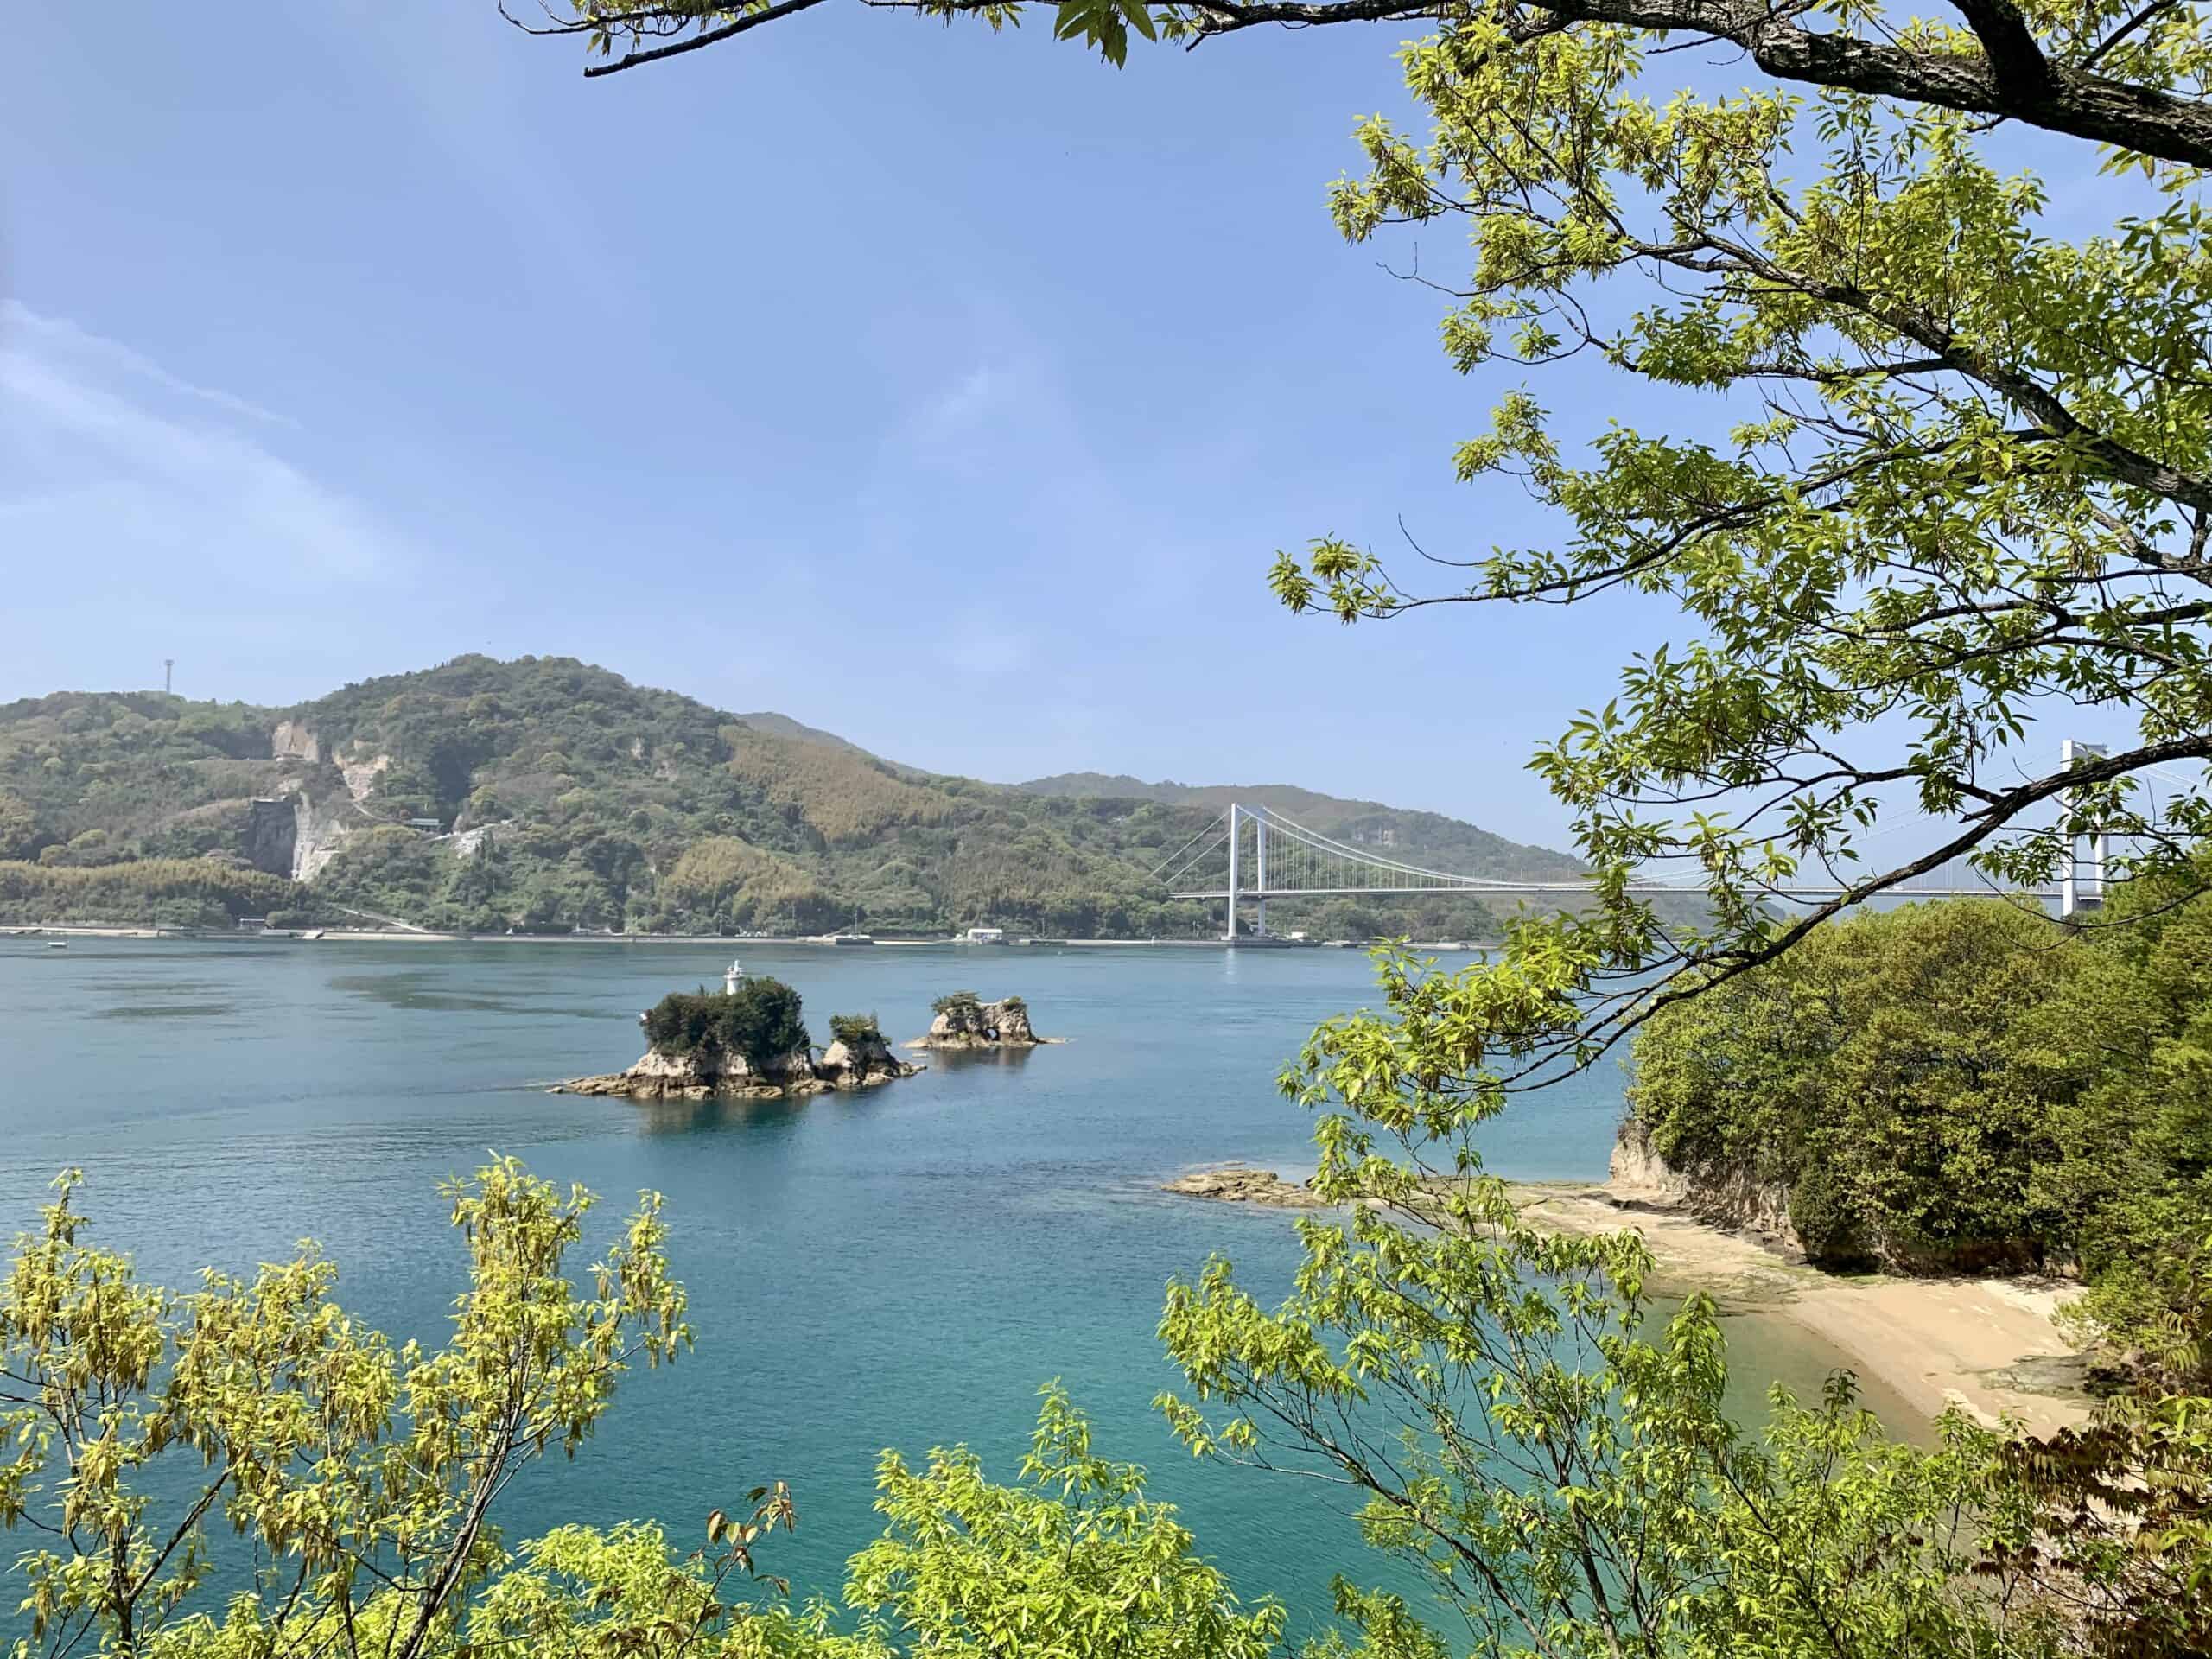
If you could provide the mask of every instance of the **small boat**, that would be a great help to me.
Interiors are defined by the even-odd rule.
[[[49,950],[66,950],[69,947],[67,940],[48,940],[45,946]]]

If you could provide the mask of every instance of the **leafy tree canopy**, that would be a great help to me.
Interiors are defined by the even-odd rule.
[[[1714,1185],[1738,1174],[1784,1188],[1797,1233],[1815,1256],[1952,1268],[2077,1261],[2091,1287],[2080,1312],[2113,1347],[2158,1361],[2180,1386],[2212,1377],[2212,1306],[2190,1262],[2195,1243],[2212,1234],[2212,1071],[2203,1064],[2212,1026],[2212,894],[2171,899],[2150,880],[2128,884],[2108,925],[2075,938],[2040,914],[1993,899],[1915,906],[1824,927],[1785,957],[1663,1010],[1637,1033],[1630,1106],[1656,1152]]]
[[[181,1296],[137,1279],[128,1257],[90,1243],[71,1171],[36,1230],[19,1238],[0,1296],[0,1525],[22,1535],[12,1568],[27,1629],[16,1654],[377,1654],[393,1659],[450,1653],[457,1616],[499,1560],[491,1507],[522,1468],[556,1447],[572,1453],[593,1432],[632,1364],[671,1360],[689,1344],[683,1291],[667,1274],[658,1198],[649,1193],[580,1289],[563,1270],[593,1199],[579,1188],[564,1192],[505,1160],[445,1190],[471,1274],[442,1347],[397,1344],[349,1319],[332,1299],[336,1269],[313,1249],[243,1278],[212,1272],[196,1292]],[[254,1567],[219,1631],[197,1595],[211,1583],[219,1530],[252,1540]]]
[[[803,1021],[801,997],[791,987],[771,977],[754,976],[741,980],[734,992],[670,993],[645,1014],[645,1030],[653,1049],[670,1055],[685,1056],[714,1051],[741,1057],[756,1071],[809,1047],[810,1038]]]
[[[883,1040],[878,1016],[873,1013],[867,1014],[832,1014],[829,1021],[833,1040],[854,1046],[880,1044]]]

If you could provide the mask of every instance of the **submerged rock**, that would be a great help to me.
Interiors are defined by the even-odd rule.
[[[1277,1173],[1239,1165],[1229,1165],[1191,1172],[1165,1184],[1160,1190],[1172,1193],[1229,1202],[1243,1202],[1278,1207],[1325,1208],[1308,1185],[1285,1181]]]
[[[971,993],[959,992],[939,1001],[929,1032],[907,1046],[913,1048],[959,1049],[1033,1047],[1046,1042],[1031,1027],[1026,1002],[1019,995],[982,1002]]]

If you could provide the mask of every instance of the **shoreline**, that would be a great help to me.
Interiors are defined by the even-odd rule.
[[[1815,1344],[1870,1387],[1898,1401],[1915,1421],[1890,1427],[1924,1431],[1952,1405],[1990,1428],[2009,1417],[2038,1437],[2087,1422],[2092,1402],[2080,1387],[2081,1358],[2051,1317],[2080,1287],[2066,1281],[2021,1277],[1913,1277],[1878,1273],[1841,1274],[1823,1271],[1753,1236],[1702,1221],[1686,1207],[1623,1196],[1588,1181],[1506,1181],[1506,1193],[1522,1218],[1549,1232],[1585,1236],[1631,1230],[1642,1235],[1656,1262],[1646,1292],[1663,1300],[1706,1291],[1725,1319],[1782,1326]],[[1165,1191],[1212,1202],[1243,1203],[1294,1211],[1325,1208],[1302,1192],[1312,1169],[1282,1166],[1274,1187],[1236,1179],[1268,1173],[1241,1162],[1179,1169]]]
[[[2078,1386],[2078,1354],[2051,1318],[2078,1286],[2050,1278],[1838,1274],[1809,1265],[1756,1238],[1701,1221],[1686,1208],[1621,1198],[1599,1185],[1555,1182],[1509,1182],[1508,1191],[1522,1217],[1553,1231],[1582,1234],[1632,1229],[1643,1235],[1655,1258],[1654,1287],[1669,1294],[1707,1290],[1726,1313],[1788,1322],[1836,1351],[1855,1373],[1891,1391],[1926,1421],[1954,1405],[1993,1428],[2008,1415],[2038,1436],[2086,1422],[2091,1403]]]
[[[827,937],[747,937],[639,933],[476,933],[394,928],[341,928],[263,930],[170,926],[154,924],[0,923],[0,938],[47,937],[276,943],[374,942],[524,945],[531,944],[766,948],[796,947],[847,950],[960,947],[983,952],[997,950],[1185,949],[1345,950],[1362,951],[1380,947],[1370,941],[1338,942],[1230,941],[1216,937],[1192,938],[1036,938],[981,944],[959,938],[875,938],[864,945],[842,944]],[[1453,955],[1484,955],[1503,947],[1471,941],[1413,941],[1407,950]]]

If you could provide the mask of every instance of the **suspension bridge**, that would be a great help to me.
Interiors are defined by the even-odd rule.
[[[1532,880],[1482,877],[1432,869],[1318,832],[1270,808],[1234,802],[1152,872],[1176,899],[1224,904],[1225,939],[1267,935],[1267,901],[1321,897],[1455,894],[1518,902],[1556,899],[1592,891],[1591,877],[1573,875]],[[2055,885],[2024,890],[2026,896],[2056,904],[2063,917],[2101,906],[2105,892],[2106,836],[2088,835],[2075,837]],[[2023,891],[2002,887],[1961,857],[1941,864],[1885,889],[1883,896],[1914,899],[1994,895]],[[1763,896],[1779,903],[1827,900],[1850,889],[1853,879],[1809,876],[1759,888]],[[1694,897],[1703,890],[1701,879],[1654,877],[1630,881],[1630,893]],[[2063,760],[2105,752],[2101,747],[2068,741]],[[1241,912],[1248,902],[1254,909],[1252,930],[1244,931]]]

